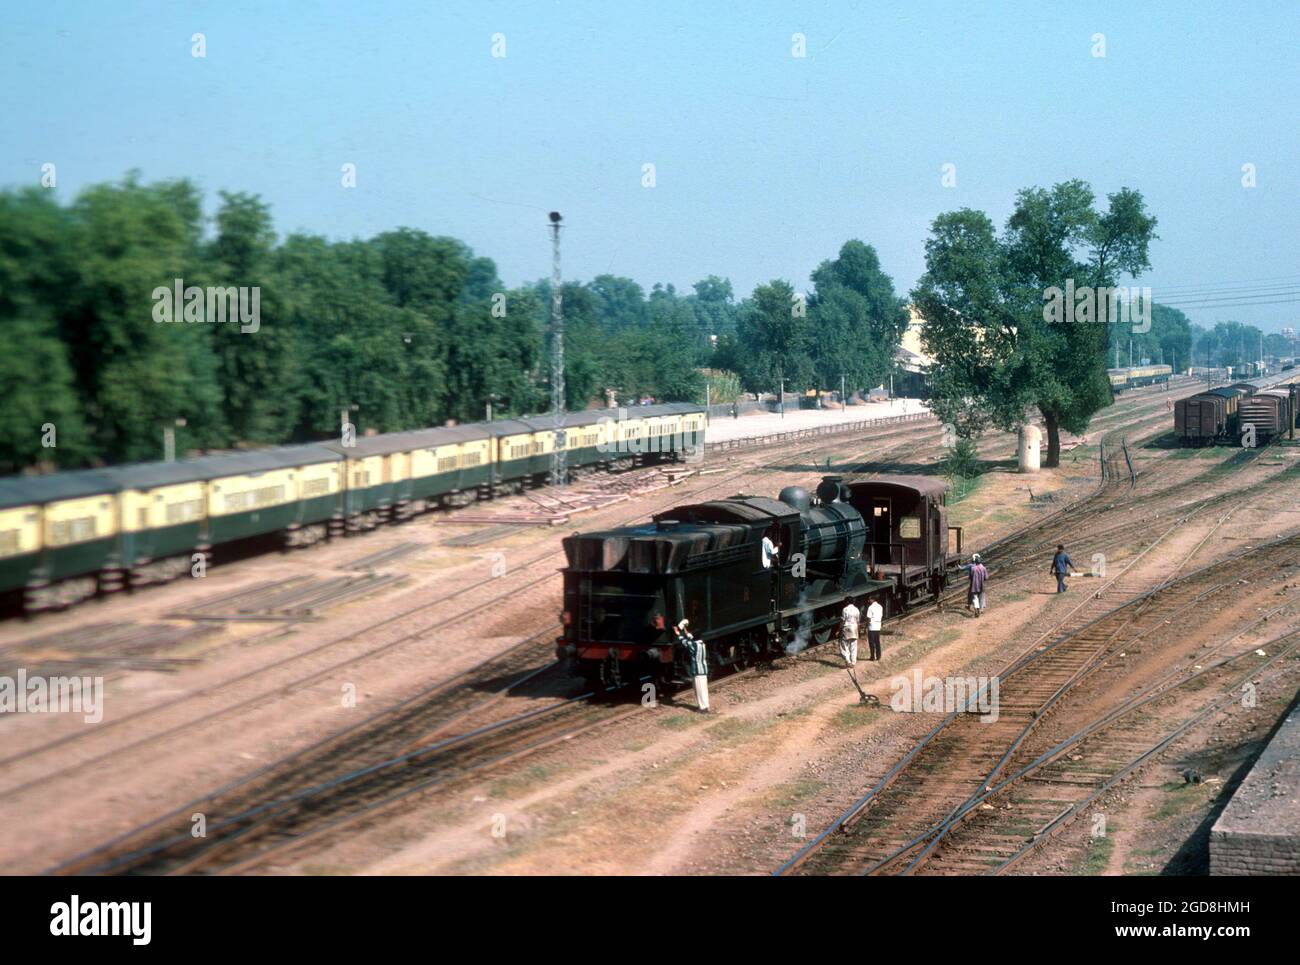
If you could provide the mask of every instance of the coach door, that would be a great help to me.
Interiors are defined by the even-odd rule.
[[[893,528],[892,500],[882,497],[872,497],[872,531],[871,540],[874,545],[874,561],[879,564],[892,563],[892,559],[889,544],[892,538]]]

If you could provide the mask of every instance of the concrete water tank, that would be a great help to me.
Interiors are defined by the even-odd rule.
[[[1041,463],[1041,451],[1042,431],[1035,426],[1031,425],[1024,425],[1019,432],[1018,461],[1018,472],[1023,473],[1034,473],[1040,470]]]

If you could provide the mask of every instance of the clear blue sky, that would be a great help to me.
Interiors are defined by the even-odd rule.
[[[566,214],[565,277],[585,280],[604,271],[685,289],[708,273],[730,277],[739,296],[775,276],[806,286],[808,273],[852,236],[874,245],[902,293],[921,273],[928,224],[941,211],[972,205],[1003,222],[1018,188],[1079,177],[1102,195],[1125,185],[1141,190],[1161,222],[1148,283],[1158,300],[1173,300],[1190,287],[1253,283],[1300,289],[1300,3],[1284,2],[936,3],[473,2],[43,2],[8,5],[0,32],[0,185],[37,183],[42,163],[55,162],[60,196],[139,167],[146,178],[192,177],[214,203],[217,189],[255,191],[272,204],[278,229],[346,238],[406,225],[457,237],[493,259],[510,285],[549,274],[546,211]],[[1233,318],[1274,328],[1300,320],[1300,303],[1187,310],[1200,323]],[[340,166],[357,164],[357,189],[340,188]],[[807,35],[807,58],[790,56],[795,31]],[[207,58],[190,56],[194,32],[206,34]],[[956,164],[957,187],[940,186],[944,163]],[[1245,163],[1256,164],[1258,187],[1241,187]],[[492,34],[505,34],[507,56],[491,57]],[[656,165],[657,186],[641,187],[644,163]],[[1095,33],[1105,34],[1106,58],[1091,56]]]

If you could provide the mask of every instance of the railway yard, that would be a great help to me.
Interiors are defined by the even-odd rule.
[[[770,495],[834,472],[849,481],[941,473],[945,432],[926,411],[864,405],[861,418],[809,419],[711,435],[704,459],[584,477],[562,490],[540,489],[285,553],[250,556],[193,578],[5,624],[0,641],[3,670],[104,676],[103,720],[92,726],[71,715],[10,715],[0,723],[0,869],[6,873],[311,874],[1131,874],[1211,872],[1213,827],[1294,701],[1300,672],[1300,448],[1280,439],[1254,449],[1173,444],[1171,403],[1199,392],[1205,383],[1178,380],[1125,393],[1079,438],[1068,437],[1059,470],[1017,474],[1015,436],[995,433],[981,439],[979,483],[949,501],[948,516],[990,568],[989,610],[977,621],[964,606],[964,581],[886,621],[882,662],[857,664],[861,698],[830,642],[715,679],[715,715],[697,715],[688,690],[645,702],[634,687],[604,693],[557,661],[563,535],[641,523],[674,507],[737,494]],[[941,705],[896,713],[898,685],[935,678],[997,681],[996,717]],[[1057,543],[1065,543],[1080,573],[1060,595],[1047,571]],[[1273,781],[1271,798],[1297,792]],[[1249,835],[1249,813],[1231,826]]]

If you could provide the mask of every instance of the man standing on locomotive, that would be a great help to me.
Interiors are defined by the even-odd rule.
[[[771,535],[776,535],[777,531],[776,527],[772,527],[763,537],[761,546],[762,558],[762,564],[765,569],[770,569],[774,562],[779,562],[779,549],[775,542],[771,539]]]
[[[852,668],[856,665],[859,634],[860,609],[850,599],[842,611],[841,624],[840,652],[848,667]]]
[[[708,676],[708,666],[706,644],[689,633],[689,619],[683,619],[674,627],[675,643],[685,650],[687,658],[687,668],[692,677],[695,696],[699,712],[705,713],[709,712]]]

